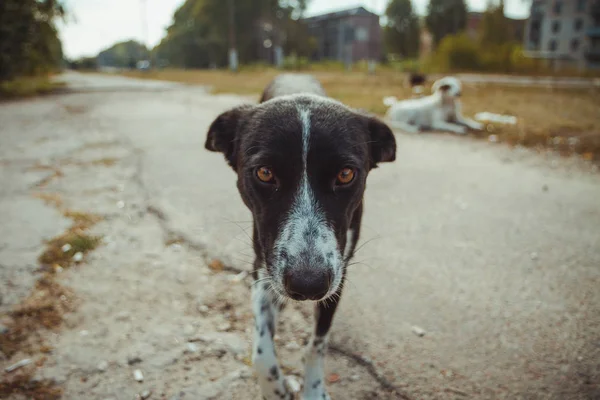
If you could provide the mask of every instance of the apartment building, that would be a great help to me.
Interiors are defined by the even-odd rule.
[[[557,69],[567,68],[588,69],[600,69],[600,0],[532,0],[530,16],[526,23],[524,39],[524,48],[528,56],[545,60]]]

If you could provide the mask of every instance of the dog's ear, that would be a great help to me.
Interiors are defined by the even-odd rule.
[[[237,152],[239,137],[239,132],[242,125],[247,119],[253,108],[251,105],[242,105],[220,114],[211,124],[208,131],[205,144],[205,148],[210,151],[223,153],[227,161],[232,168],[236,171],[237,165]]]
[[[447,92],[451,87],[451,85],[446,83],[445,85],[443,82],[444,81],[437,81],[433,84],[432,89],[432,90],[435,94],[435,92],[440,91],[443,93]]]
[[[376,168],[378,163],[383,162],[391,162],[395,160],[396,156],[396,143],[394,134],[387,125],[376,117],[367,117],[367,124],[370,137],[370,168]]]

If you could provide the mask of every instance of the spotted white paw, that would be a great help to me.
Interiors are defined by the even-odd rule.
[[[273,393],[267,394],[266,395],[263,391],[263,400],[294,400],[296,395],[292,392],[288,390],[286,392],[282,393],[282,392],[278,390],[274,390]]]
[[[320,380],[312,383],[305,382],[305,386],[302,394],[302,400],[331,400],[331,399],[324,386],[323,382]]]
[[[302,400],[331,400],[331,398],[327,392],[323,391],[324,392],[312,392],[308,394],[303,394],[302,396]]]
[[[472,127],[472,129],[481,131],[482,129],[483,131],[484,125],[480,123],[479,123],[474,123]]]
[[[295,393],[299,393],[301,389],[301,384],[297,378],[293,376],[288,376],[284,379],[286,379],[286,386],[290,392]]]

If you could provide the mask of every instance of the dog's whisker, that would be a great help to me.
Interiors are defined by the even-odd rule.
[[[345,281],[342,285],[342,290],[345,287],[346,283],[351,284],[354,289],[358,290],[358,288],[354,283],[351,278],[347,276]],[[338,294],[338,298],[341,298],[341,294],[339,292]],[[341,290],[340,291],[341,293]]]
[[[361,261],[355,261],[347,265],[350,267],[351,266],[358,265],[362,265],[368,268],[372,269],[376,268],[371,265]]]
[[[245,253],[240,250],[236,251],[235,253],[242,256],[247,257],[251,260],[254,260],[254,255],[249,254]]]
[[[251,287],[258,285],[265,282],[269,282],[270,281],[270,277],[266,276],[266,277],[259,278],[252,282]]]
[[[251,253],[249,255],[248,250],[251,250],[247,248],[235,248],[235,253],[254,259],[255,257],[255,255]]]
[[[234,235],[233,239],[241,243],[250,247],[254,246],[252,245],[254,244],[247,241],[242,238],[236,237]]]
[[[223,218],[227,221],[237,226],[244,234],[246,236],[250,239],[250,243],[253,244],[255,243],[255,239],[248,234],[247,232],[238,222],[230,220],[226,218]],[[247,229],[249,229],[248,227]]]
[[[353,255],[354,256],[362,249],[368,244],[376,240],[381,239],[381,236],[378,235],[378,236],[372,238],[363,243],[357,248],[354,250]]]
[[[274,301],[277,305],[281,304],[282,305],[288,304],[286,303],[287,297],[283,296],[276,291],[273,286],[271,283],[268,288],[268,292],[274,300]],[[269,279],[271,279],[270,276]]]
[[[253,262],[251,261],[246,260],[235,257],[231,257],[236,261],[242,263],[244,265],[253,265]]]
[[[361,228],[361,233],[363,233],[364,235],[365,228],[372,232],[375,236],[380,236],[380,234],[378,230],[370,225],[366,223],[362,223]]]
[[[251,220],[247,220],[237,221],[231,220],[225,217],[223,217],[221,218],[227,222],[237,224],[247,224],[245,223],[252,225],[253,223],[253,221]]]

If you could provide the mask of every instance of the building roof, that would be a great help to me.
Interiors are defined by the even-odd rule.
[[[373,13],[369,11],[364,7],[360,6],[361,7],[356,7],[328,13],[305,18],[306,21],[312,22],[345,17],[359,15],[371,15],[378,16],[378,14]]]

